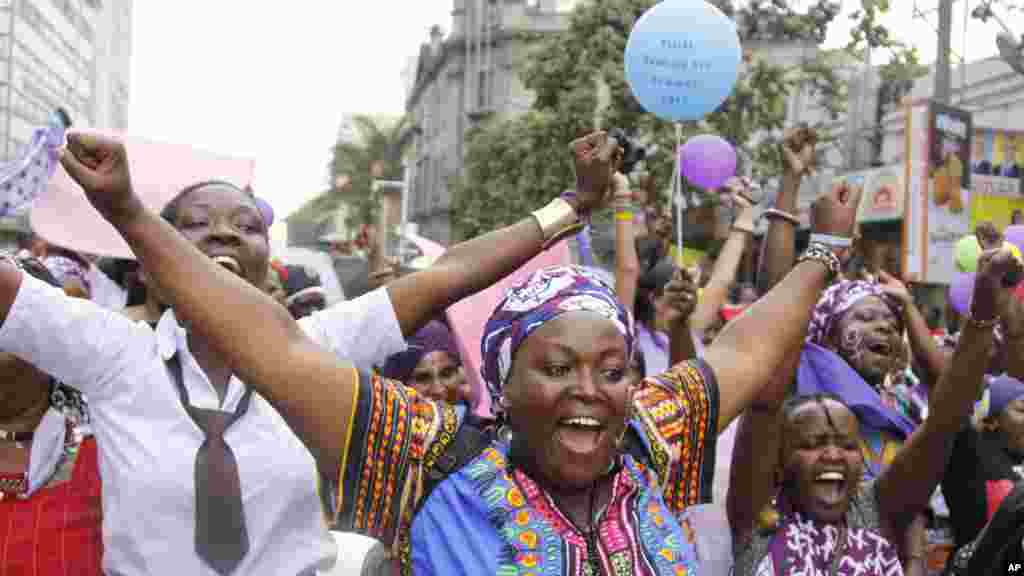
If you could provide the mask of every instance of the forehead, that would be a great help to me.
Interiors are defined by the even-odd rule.
[[[843,434],[856,434],[858,430],[858,422],[853,413],[845,406],[832,400],[825,400],[821,402],[808,402],[797,407],[789,416],[786,421],[787,428],[798,435],[808,435],[835,432]],[[828,409],[828,415],[824,412]]]
[[[892,311],[886,303],[880,298],[876,296],[866,296],[852,305],[844,315],[842,319],[847,319],[852,317],[859,313],[868,313],[889,315],[893,315]]]
[[[540,352],[546,352],[555,349],[569,350],[579,355],[596,354],[615,352],[626,355],[626,340],[615,323],[611,320],[593,312],[585,311],[573,311],[564,313],[545,323],[528,336],[519,348]]]
[[[248,208],[259,212],[254,200],[244,192],[231,186],[222,184],[210,184],[194,190],[182,198],[179,204],[180,209],[198,208],[235,210],[241,208]]]
[[[446,351],[440,350],[436,350],[422,356],[414,369],[419,370],[428,370],[432,368],[444,368],[450,366],[456,366],[457,362]]]

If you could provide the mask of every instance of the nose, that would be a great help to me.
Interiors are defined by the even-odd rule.
[[[205,240],[212,241],[224,244],[237,245],[241,243],[241,238],[239,234],[231,224],[222,219],[218,219],[211,223],[208,229],[208,233]]]
[[[830,462],[840,462],[842,459],[842,451],[838,445],[829,443],[822,450],[821,458],[823,461]]]
[[[581,366],[577,373],[578,375],[576,389],[576,395],[582,400],[594,400],[599,394],[598,384],[596,380],[596,371],[588,366]]]

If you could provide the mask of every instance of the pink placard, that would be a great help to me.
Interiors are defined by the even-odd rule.
[[[454,334],[466,375],[474,389],[480,391],[480,401],[477,412],[482,416],[490,415],[490,398],[480,374],[481,357],[480,344],[482,340],[484,326],[497,305],[504,297],[508,289],[514,284],[521,281],[537,270],[545,267],[557,265],[567,265],[572,263],[570,252],[567,242],[560,242],[528,262],[506,278],[487,289],[455,304],[447,310],[447,317]]]
[[[148,208],[158,212],[183,189],[193,184],[207,180],[222,180],[241,187],[251,184],[254,170],[254,160],[229,157],[199,150],[187,145],[160,143],[118,134],[106,133],[125,142],[134,189]],[[79,186],[70,177],[60,165],[46,187],[32,206],[30,218],[32,228],[39,235],[51,243],[85,253],[129,259],[135,258],[127,244],[116,231],[92,206]]]

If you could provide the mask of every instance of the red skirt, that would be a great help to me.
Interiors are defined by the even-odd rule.
[[[96,445],[94,438],[87,438],[81,443],[69,480],[40,488],[29,499],[7,498],[0,500],[0,576],[100,576],[102,548],[101,515],[101,482],[99,477]]]

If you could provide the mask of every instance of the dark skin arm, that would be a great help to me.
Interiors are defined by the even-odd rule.
[[[720,384],[719,431],[724,430],[736,416],[751,405],[758,392],[771,381],[788,355],[801,344],[814,306],[826,284],[827,272],[824,266],[817,262],[803,262],[795,267],[782,282],[729,325],[705,351],[704,359],[712,368]],[[833,190],[816,201],[813,207],[815,232],[848,237],[853,233],[861,192],[857,190],[848,194],[843,190]]]
[[[750,241],[754,224],[752,203],[743,195],[744,184],[737,182],[731,182],[735,203],[738,209],[737,217],[727,239],[714,264],[711,276],[703,291],[690,320],[691,326],[695,332],[702,333],[714,323],[718,314],[727,301],[729,289],[736,277],[737,271]]]
[[[786,135],[781,150],[785,167],[782,179],[782,186],[775,200],[774,208],[796,216],[799,190],[803,177],[810,169],[814,156],[814,146],[817,138],[814,132],[805,128],[788,131]],[[760,292],[765,293],[779,283],[791,269],[795,261],[796,225],[786,220],[775,218],[771,220],[763,246],[762,264],[759,276]]]
[[[692,359],[697,356],[696,349],[689,323],[690,317],[695,307],[697,289],[691,275],[677,268],[672,279],[665,287],[664,293],[671,310],[668,313],[667,324],[670,328],[670,364],[675,365]]]
[[[929,409],[929,417],[910,437],[893,462],[879,477],[877,486],[878,502],[883,523],[892,542],[903,542],[902,536],[917,514],[927,506],[930,496],[943,477],[954,438],[973,409],[974,403],[980,394],[993,340],[993,327],[981,327],[967,320],[951,361],[937,383]],[[1007,251],[989,250],[982,255],[974,294],[972,317],[980,321],[996,318],[1002,306],[1001,301],[1010,296],[1002,284],[1003,278],[1012,270],[1020,269],[1020,263]]]
[[[544,239],[534,218],[528,217],[516,224],[452,246],[428,269],[394,280],[386,286],[403,334],[408,337],[443,310],[462,299],[489,287],[519,268],[542,251]],[[578,208],[588,210],[604,203],[609,194],[621,194],[628,189],[628,182],[622,174],[614,173],[611,166],[618,163],[617,156],[621,152],[613,141],[608,141],[603,132],[586,137],[594,140],[588,149],[576,151],[579,201],[585,204]],[[574,149],[585,139],[580,139],[572,145]],[[605,147],[599,150],[594,147],[599,143]]]
[[[336,477],[351,421],[343,416],[353,413],[359,381],[356,371],[307,338],[288,312],[262,291],[214,263],[153,212],[145,208],[132,189],[125,149],[118,141],[99,136],[72,134],[61,162],[70,175],[81,185],[95,208],[119,230],[165,298],[197,334],[208,339],[216,352],[223,356],[232,371],[270,401],[314,455],[323,475]],[[413,299],[413,305],[399,305],[397,311],[404,330],[412,329],[424,318],[434,314],[428,302],[456,300],[490,284],[509,273],[528,258],[526,251],[540,251],[541,233],[536,222],[527,221],[450,249],[439,270],[430,270],[397,281],[387,289],[395,302]],[[609,190],[616,147],[601,133],[573,143],[577,152],[578,186],[581,201],[599,205]],[[20,274],[9,265],[0,265],[0,309],[6,318],[20,282]],[[475,274],[464,264],[467,258],[475,261]],[[421,296],[441,291],[440,296]]]
[[[946,363],[946,357],[939,348],[934,339],[924,317],[913,301],[912,296],[904,284],[884,271],[879,271],[878,281],[884,291],[900,304],[903,320],[907,330],[912,352],[919,364],[925,372],[924,377],[929,387],[936,382],[945,369]]]

